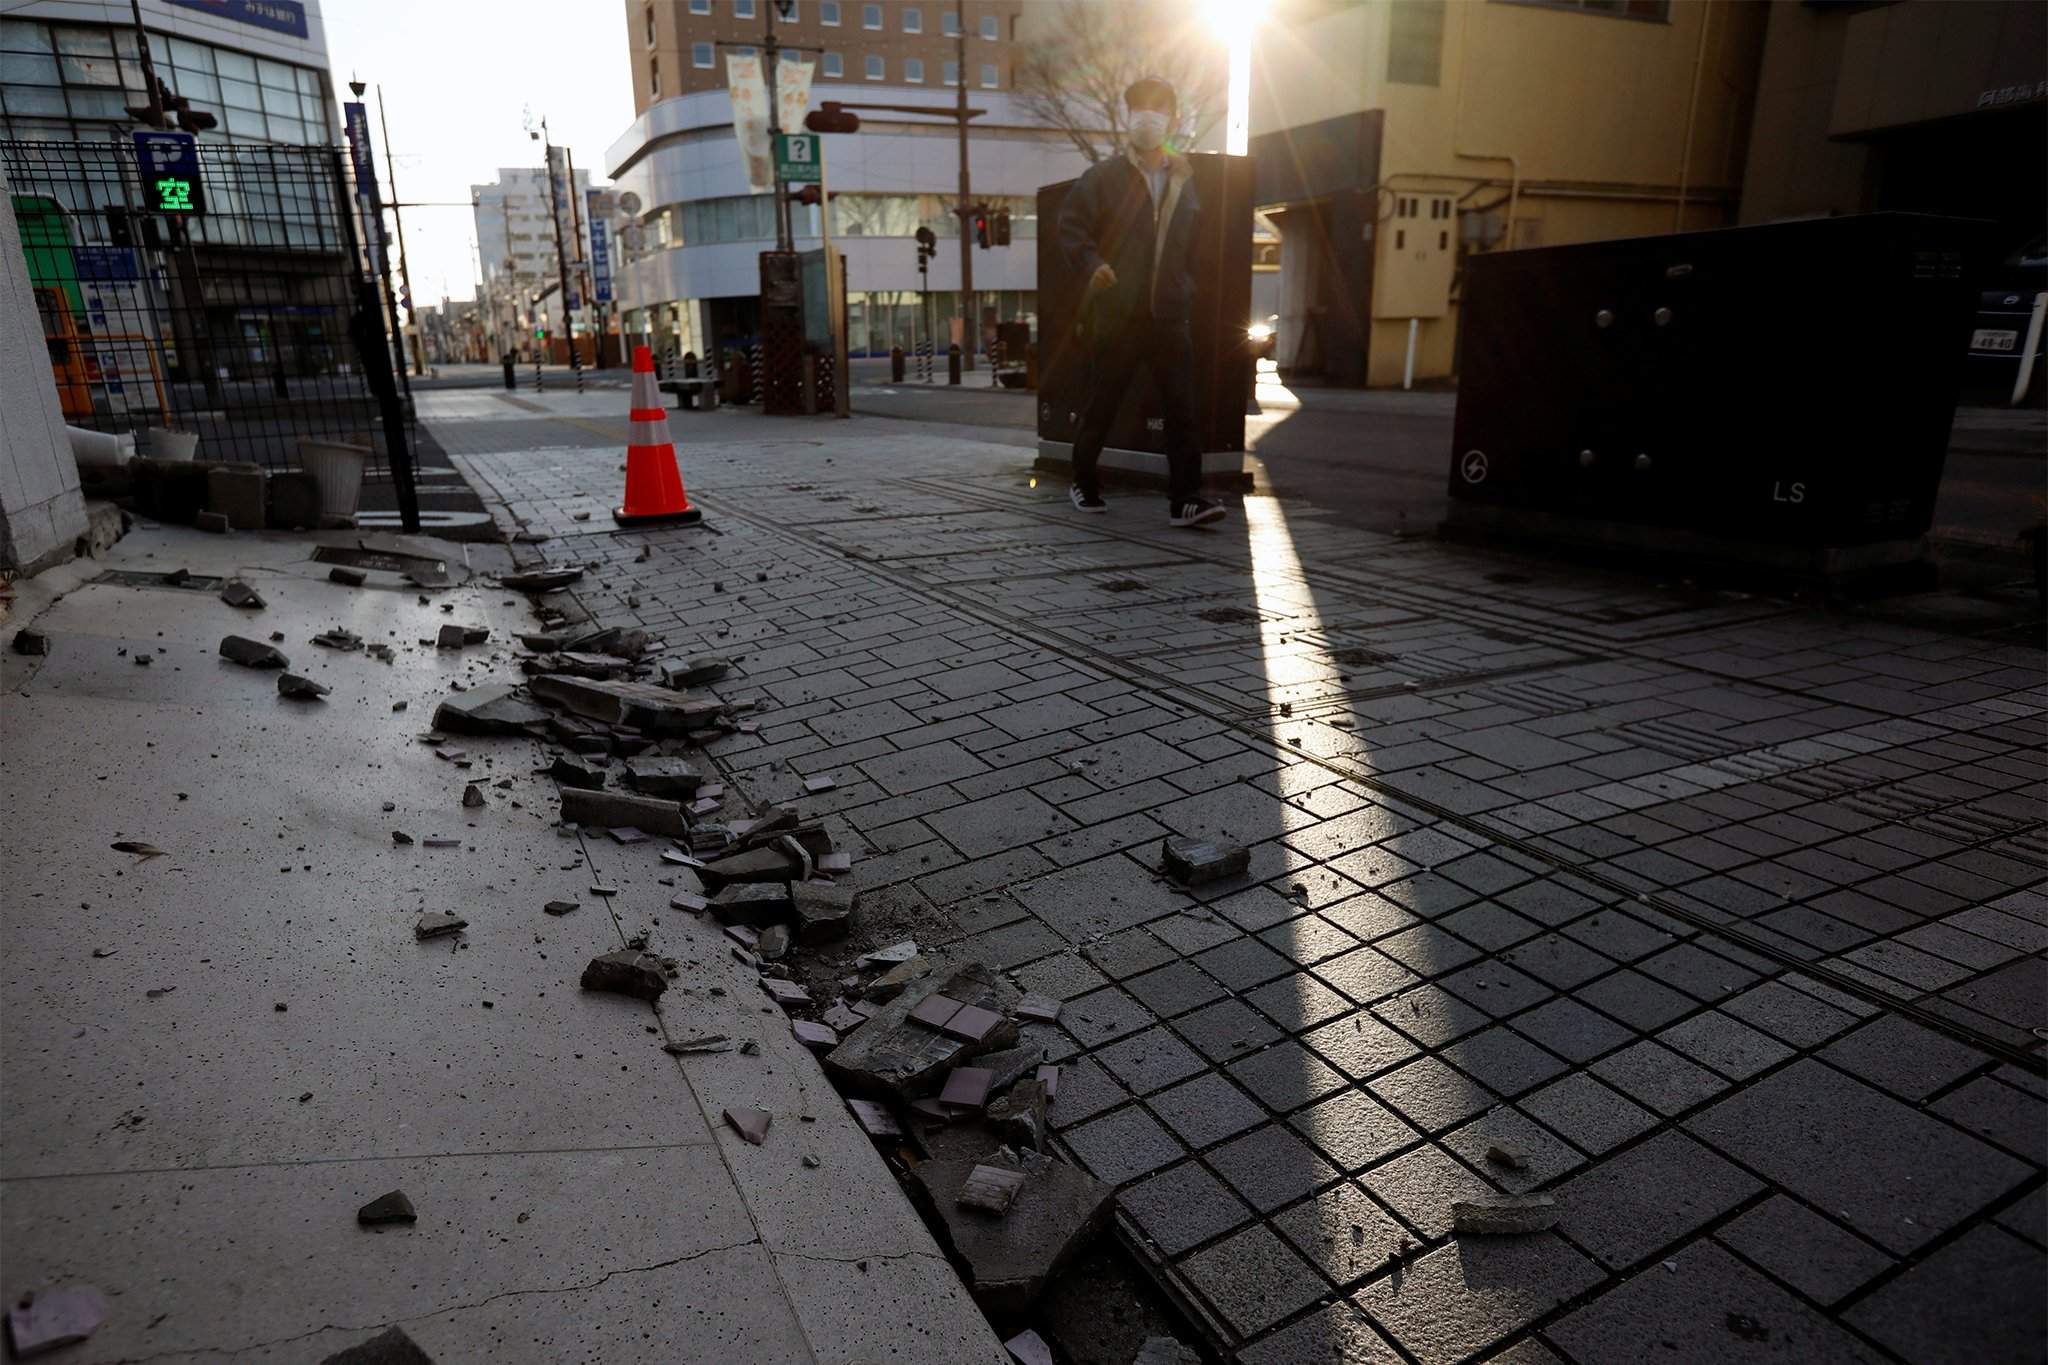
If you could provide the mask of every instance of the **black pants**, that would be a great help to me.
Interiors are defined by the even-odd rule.
[[[1169,475],[1168,500],[1175,505],[1197,496],[1201,466],[1193,392],[1194,365],[1188,324],[1140,317],[1096,327],[1091,348],[1091,391],[1077,431],[1072,457],[1075,483],[1088,495],[1099,495],[1097,464],[1111,425],[1140,367],[1148,370],[1164,420]]]

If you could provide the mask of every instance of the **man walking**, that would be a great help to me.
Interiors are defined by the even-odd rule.
[[[1191,262],[1200,207],[1187,158],[1169,153],[1165,139],[1178,105],[1173,88],[1160,78],[1143,77],[1125,91],[1130,130],[1128,151],[1091,166],[1065,198],[1058,221],[1059,244],[1071,268],[1088,279],[1082,312],[1091,329],[1091,391],[1073,446],[1072,504],[1081,512],[1105,512],[1096,467],[1110,426],[1139,367],[1147,368],[1163,413],[1169,472],[1169,525],[1191,528],[1223,518],[1224,508],[1198,496],[1200,457],[1195,429],[1194,364],[1188,323],[1194,290]]]

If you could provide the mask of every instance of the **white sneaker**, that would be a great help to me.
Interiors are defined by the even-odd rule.
[[[1169,525],[1175,527],[1193,527],[1221,520],[1226,516],[1226,509],[1219,504],[1200,498],[1195,498],[1174,505],[1170,510]]]
[[[1077,484],[1070,486],[1070,501],[1077,510],[1090,513],[1106,513],[1106,503],[1100,496],[1087,494]]]

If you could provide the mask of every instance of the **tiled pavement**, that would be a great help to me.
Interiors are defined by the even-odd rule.
[[[948,954],[991,961],[1067,1004],[1046,1045],[1068,1064],[1054,1120],[1071,1155],[1120,1187],[1124,1231],[1241,1361],[2039,1360],[2048,1330],[2048,1097],[2040,1043],[2048,1012],[2043,653],[2032,648],[1344,530],[1263,498],[1208,535],[1169,531],[1148,497],[1081,519],[1055,487],[1032,487],[1017,453],[888,422],[782,425],[733,414],[677,420],[707,528],[617,536],[605,519],[620,447],[483,451],[499,434],[435,428],[512,514],[555,535],[550,558],[607,565],[581,601],[604,622],[645,624],[679,648],[744,652],[741,692],[770,699],[759,733],[714,745],[719,763],[754,797],[797,801],[870,851],[855,871],[875,913],[947,926]],[[1532,1237],[1452,1240],[1449,1203],[1485,1189],[1556,1191],[1567,1210],[1556,1230]],[[1185,896],[1154,875],[1165,832],[1220,834],[1253,846],[1252,876]],[[1498,1144],[1525,1154],[1519,1171],[1488,1158]],[[838,786],[806,796],[800,779],[821,772]]]

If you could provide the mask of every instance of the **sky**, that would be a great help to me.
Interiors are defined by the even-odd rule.
[[[573,149],[577,170],[604,184],[603,152],[634,120],[625,5],[617,0],[321,0],[335,91],[345,101],[350,78],[366,81],[372,132],[377,133],[376,85],[383,87],[399,200],[407,204],[446,203],[458,206],[406,209],[403,226],[415,301],[423,304],[474,297],[476,275],[473,218],[468,206],[470,185],[492,181],[499,166],[540,166],[542,148],[524,132],[527,109],[536,123],[545,114],[553,141]],[[375,152],[381,180],[391,179],[379,133]]]

